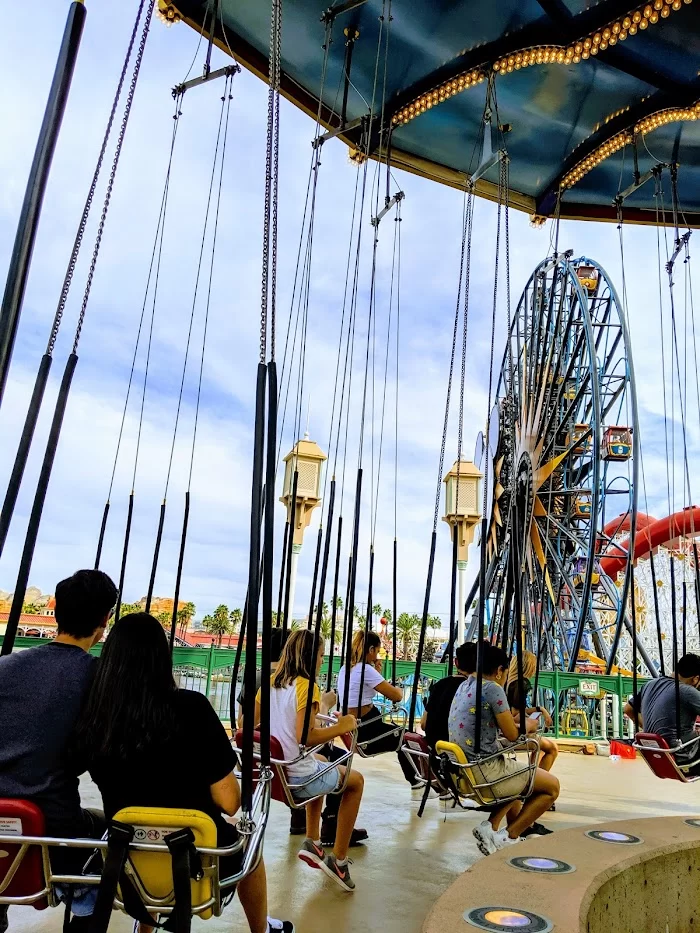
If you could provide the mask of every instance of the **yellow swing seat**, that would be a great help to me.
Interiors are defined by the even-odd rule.
[[[477,761],[469,761],[463,749],[455,743],[441,741],[437,742],[435,750],[439,758],[444,753],[456,767],[457,773],[453,775],[455,787],[460,797],[474,800],[481,806],[488,807],[514,800],[526,798],[531,794],[539,758],[539,739],[535,736],[528,736],[491,755],[481,756]],[[494,788],[505,780],[503,776],[493,781],[483,773],[482,764],[519,750],[527,752],[527,762],[519,772],[509,775],[513,777],[520,773],[528,772],[527,784],[520,794],[504,796],[497,794]]]

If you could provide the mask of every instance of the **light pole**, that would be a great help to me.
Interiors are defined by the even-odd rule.
[[[457,644],[461,644],[464,639],[465,607],[464,602],[464,588],[469,544],[473,541],[475,527],[481,522],[480,481],[483,475],[472,461],[457,461],[444,478],[445,488],[445,514],[442,520],[449,524],[452,541],[457,534],[458,613]]]
[[[286,465],[281,502],[287,507],[287,519],[291,524],[293,515],[293,528],[289,528],[292,536],[289,583],[286,605],[290,626],[293,619],[295,590],[299,555],[302,547],[304,532],[310,523],[313,510],[321,503],[321,465],[328,458],[316,443],[310,440],[307,432],[303,439],[298,441],[284,459]],[[296,495],[294,500],[293,493],[295,472],[297,474]]]

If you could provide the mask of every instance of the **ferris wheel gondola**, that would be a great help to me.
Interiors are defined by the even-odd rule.
[[[627,603],[630,581],[631,555],[604,530],[612,514],[623,513],[634,526],[637,500],[637,460],[632,439],[637,436],[637,411],[632,360],[625,317],[615,290],[603,269],[591,260],[560,255],[542,262],[530,277],[514,316],[496,390],[496,405],[490,419],[491,443],[477,442],[487,484],[487,571],[484,589],[490,636],[508,645],[513,636],[511,617],[522,625],[526,645],[555,666],[574,670],[581,648],[591,648],[612,668],[623,628],[628,628]],[[614,581],[601,570],[601,561],[612,552],[621,559],[621,568]]]

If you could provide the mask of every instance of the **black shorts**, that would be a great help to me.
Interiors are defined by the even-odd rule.
[[[107,823],[102,811],[82,809],[79,813],[69,818],[47,818],[46,825],[46,835],[61,838],[78,838],[101,839],[107,829]],[[57,848],[49,850],[53,870],[59,874],[82,874],[84,867],[93,854],[91,850],[82,848],[78,849]]]
[[[223,881],[240,871],[243,859],[243,851],[241,850],[235,854],[219,858],[219,875],[220,881]],[[219,848],[234,845],[240,838],[239,834],[233,825],[222,819],[217,825],[217,844]]]
[[[686,776],[693,777],[700,775],[700,755],[687,764],[676,762]]]

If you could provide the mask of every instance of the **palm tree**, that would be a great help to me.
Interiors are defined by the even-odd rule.
[[[400,640],[403,660],[409,660],[409,652],[415,652],[422,625],[422,618],[417,614],[401,613],[397,620],[397,638]],[[440,626],[440,619],[434,616],[428,616],[427,624],[434,629]]]
[[[220,604],[211,616],[206,616],[203,620],[203,628],[210,634],[217,637],[217,646],[220,647],[222,642],[223,636],[229,634],[231,630],[230,611],[226,605]]]
[[[26,614],[39,615],[41,614],[41,608],[34,603],[30,602],[24,604],[22,608],[22,613]]]
[[[382,618],[383,609],[379,603],[373,605],[372,610],[372,624],[374,625],[375,618]]]
[[[231,628],[234,633],[240,626],[242,618],[242,611],[240,608],[236,608],[230,611],[229,620],[231,624]]]
[[[181,628],[181,634],[184,635],[188,627],[196,612],[196,608],[193,602],[187,602],[178,610],[177,617],[177,621]]]

